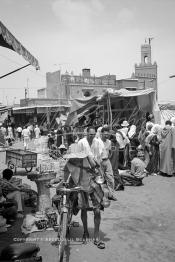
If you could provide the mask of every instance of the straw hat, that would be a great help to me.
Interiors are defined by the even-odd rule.
[[[128,127],[129,125],[128,121],[124,120],[121,125],[123,127]]]

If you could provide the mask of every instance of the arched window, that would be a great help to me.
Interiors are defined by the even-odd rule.
[[[144,56],[144,63],[147,64],[148,62],[148,56]]]

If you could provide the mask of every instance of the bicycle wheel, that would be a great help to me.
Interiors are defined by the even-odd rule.
[[[65,245],[66,241],[67,229],[68,218],[67,213],[63,213],[62,216],[61,223],[60,227],[61,225],[60,240],[59,247],[58,262],[62,262],[63,260]]]

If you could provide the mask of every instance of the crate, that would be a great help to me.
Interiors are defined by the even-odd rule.
[[[29,151],[27,151],[20,149],[10,149],[6,150],[6,162],[9,167],[9,164],[16,166],[14,167],[27,168],[32,168],[37,166],[37,153]]]

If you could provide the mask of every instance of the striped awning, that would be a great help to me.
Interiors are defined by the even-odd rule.
[[[29,51],[27,51],[25,47],[17,40],[3,24],[0,20],[0,46],[8,48],[18,53],[18,54],[24,56],[22,57],[38,70],[39,68],[39,63],[37,59],[32,55],[31,55]]]

